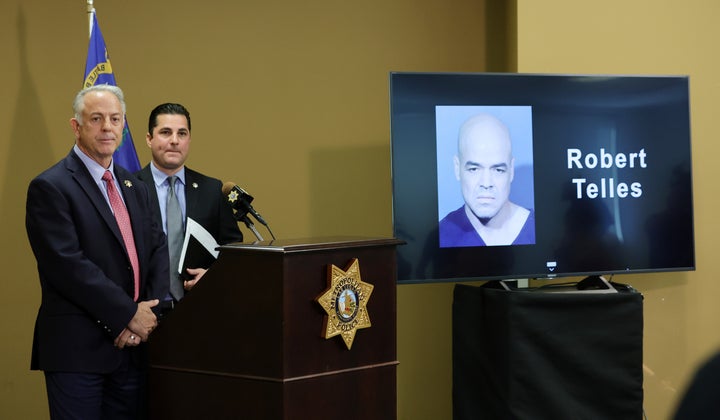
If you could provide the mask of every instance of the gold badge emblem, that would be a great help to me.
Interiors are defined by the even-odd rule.
[[[228,201],[232,203],[233,203],[237,200],[239,195],[238,194],[236,190],[235,192],[234,188],[228,195]]]
[[[360,275],[359,262],[354,258],[348,268],[344,271],[334,265],[330,265],[328,269],[328,289],[315,300],[323,307],[327,314],[324,320],[323,337],[327,339],[337,335],[341,335],[348,349],[351,349],[357,330],[371,327],[370,319],[366,306],[374,287],[373,285],[362,281]]]
[[[133,185],[131,181],[127,180],[125,180],[124,183],[125,186],[129,188],[131,188]]]

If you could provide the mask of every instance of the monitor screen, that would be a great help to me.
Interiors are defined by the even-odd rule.
[[[393,227],[395,237],[407,243],[398,247],[398,282],[420,282],[541,278],[643,272],[691,270],[695,269],[689,95],[689,79],[685,76],[563,75],[469,73],[390,73]]]

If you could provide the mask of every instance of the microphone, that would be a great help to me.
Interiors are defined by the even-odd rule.
[[[222,187],[223,194],[227,196],[227,200],[235,210],[236,210],[243,215],[239,218],[241,221],[245,214],[249,213],[263,225],[268,226],[267,222],[263,218],[253,207],[251,204],[254,198],[244,190],[236,184],[232,182],[225,182]]]

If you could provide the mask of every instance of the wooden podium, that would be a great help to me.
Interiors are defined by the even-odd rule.
[[[402,242],[394,239],[323,238],[309,240],[261,242],[254,244],[235,244],[221,247],[218,259],[196,286],[159,325],[149,340],[150,372],[149,418],[165,419],[396,419],[396,246]],[[344,270],[354,259],[358,259],[362,281],[375,286],[366,305],[372,327],[357,330],[350,350],[340,336],[323,339],[323,321],[327,313],[315,299],[328,289],[328,271],[332,264]]]

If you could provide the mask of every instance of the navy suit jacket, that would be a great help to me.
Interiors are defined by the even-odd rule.
[[[52,371],[107,373],[118,367],[123,351],[138,351],[134,348],[120,350],[113,346],[114,340],[136,314],[137,303],[133,301],[134,281],[130,261],[114,216],[100,189],[79,157],[71,150],[68,156],[32,180],[28,188],[26,210],[26,227],[29,240],[37,261],[42,297],[35,327],[31,368]],[[129,172],[116,165],[113,169],[131,219],[140,269],[140,300],[160,299],[166,295],[169,260],[165,236],[155,217],[148,188]]]
[[[222,182],[218,179],[207,176],[185,167],[185,183],[186,217],[190,217],[206,229],[220,245],[236,242],[242,242],[243,236],[234,217],[232,209],[222,191]],[[162,223],[156,189],[149,163],[141,170],[134,174],[149,186],[150,193],[157,209],[156,215],[158,224]]]

